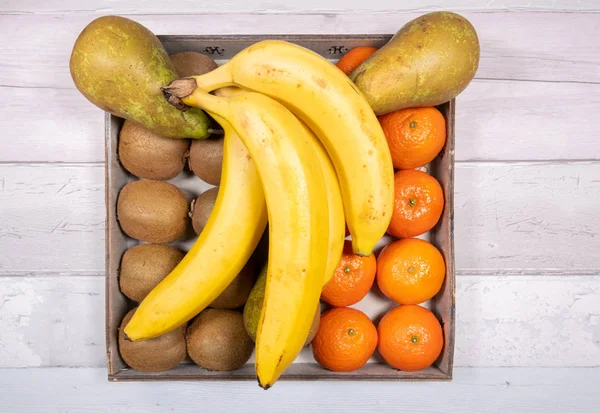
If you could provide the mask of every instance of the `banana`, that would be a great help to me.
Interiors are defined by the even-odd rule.
[[[201,108],[213,115],[217,115],[228,120],[241,138],[257,165],[267,204],[269,224],[269,255],[265,299],[257,330],[256,353],[256,373],[260,386],[266,389],[272,386],[284,371],[294,360],[302,349],[311,326],[323,283],[327,256],[328,208],[325,183],[320,163],[316,157],[312,136],[294,115],[281,104],[262,94],[249,92],[228,98],[211,95],[197,88],[191,93],[173,85],[165,90],[165,95],[174,94],[186,105]]]
[[[317,158],[321,166],[326,186],[328,209],[328,249],[326,268],[324,275],[323,289],[331,279],[338,265],[342,254],[344,244],[345,232],[345,222],[341,192],[334,167],[326,151],[318,139],[304,123],[300,122],[308,134],[312,135]],[[245,92],[244,90],[236,87],[227,87],[215,90],[214,94],[218,96],[229,97],[235,96]]]
[[[222,119],[217,119],[225,130],[224,157],[222,173],[222,181],[214,208],[204,229],[190,250],[179,264],[142,302],[123,332],[133,341],[143,340],[164,334],[187,322],[217,298],[241,270],[255,249],[265,229],[267,221],[267,210],[262,186],[255,162],[250,159],[247,150],[230,125]]]
[[[334,275],[335,270],[339,264],[343,250],[345,235],[345,223],[342,196],[336,173],[330,158],[322,145],[317,138],[307,126],[303,124],[304,128],[313,136],[313,140],[318,160],[322,169],[327,191],[328,215],[328,247],[327,262],[324,276],[323,289]]]
[[[241,51],[225,64],[206,74],[194,77],[199,88],[207,92],[230,85],[235,85],[271,96],[283,103],[312,129],[324,145],[336,169],[341,188],[346,219],[351,233],[354,252],[368,257],[377,242],[385,233],[391,219],[393,204],[393,167],[387,143],[379,122],[363,95],[345,74],[321,56],[305,48],[285,41],[275,40],[264,40],[256,43]]]

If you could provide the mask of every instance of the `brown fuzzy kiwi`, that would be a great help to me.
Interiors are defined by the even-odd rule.
[[[172,246],[157,244],[139,244],[126,251],[122,258],[119,276],[119,283],[121,291],[129,298],[137,302],[141,302],[154,287],[160,283],[177,265],[184,258],[184,253],[178,249]]]
[[[243,306],[246,302],[256,279],[256,273],[252,264],[248,263],[240,272],[224,291],[210,304],[210,307],[224,309],[234,309]]]
[[[180,77],[188,77],[207,73],[217,68],[218,66],[215,61],[208,56],[198,52],[181,52],[169,55],[172,62],[177,72]]]
[[[188,163],[189,167],[194,174],[204,181],[212,185],[220,185],[223,157],[223,137],[215,138],[211,137],[203,140],[193,140],[189,154]]]
[[[123,359],[128,366],[134,369],[145,372],[156,372],[168,370],[174,367],[185,359],[186,353],[185,326],[182,326],[170,332],[155,338],[134,342],[126,339],[123,330],[135,312],[135,308],[127,313],[123,320],[119,329],[118,341],[120,354]]]
[[[157,243],[168,243],[181,237],[187,229],[189,208],[188,201],[184,193],[174,185],[165,182],[152,180],[139,180],[128,183],[124,186],[119,194],[117,202],[117,217],[123,231],[132,238],[143,241]]]
[[[193,201],[191,217],[193,229],[199,235],[206,225],[215,204],[218,193],[218,187],[214,187],[204,192]]]
[[[210,138],[194,140],[190,149],[188,161],[189,168],[201,179],[212,185],[220,185],[221,170],[223,159],[223,137]],[[187,77],[195,75],[201,75],[216,69],[218,65],[209,57],[201,53],[195,52],[183,52],[169,55],[177,72],[180,77]]]
[[[241,313],[233,310],[208,308],[202,311],[193,321],[186,332],[186,339],[189,357],[197,364],[209,370],[228,371],[240,368],[248,361],[252,354],[254,346],[244,327]]]
[[[137,177],[158,180],[165,180],[173,178],[179,174],[184,168],[190,143],[188,139],[167,138],[157,134],[133,122],[126,120],[120,132],[118,150],[120,161],[124,168]]]

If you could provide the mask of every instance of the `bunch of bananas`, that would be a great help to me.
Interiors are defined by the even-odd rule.
[[[137,341],[161,335],[187,322],[211,303],[230,283],[248,260],[269,221],[269,253],[265,299],[257,330],[256,351],[256,372],[259,383],[265,389],[273,385],[302,349],[310,328],[322,289],[332,276],[342,252],[346,221],[351,234],[354,253],[368,256],[387,229],[392,214],[393,198],[393,168],[388,146],[376,116],[359,90],[338,68],[321,56],[303,47],[285,41],[267,40],[256,43],[240,52],[224,65],[205,75],[176,80],[163,92],[174,105],[200,107],[218,121],[226,132],[222,181],[215,207],[203,232],[181,263],[146,297],[125,329],[125,334],[132,340]]]

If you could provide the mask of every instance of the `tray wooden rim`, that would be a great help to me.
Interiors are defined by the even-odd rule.
[[[455,339],[455,271],[454,240],[454,187],[455,151],[455,98],[447,103],[447,141],[442,153],[447,159],[448,165],[445,188],[445,201],[444,216],[447,216],[447,248],[445,254],[447,270],[445,283],[448,283],[449,316],[447,330],[451,334],[445,334],[445,346],[443,350],[446,372],[435,366],[421,372],[407,373],[389,368],[383,373],[365,375],[360,371],[342,374],[335,374],[324,370],[320,373],[293,373],[281,375],[280,381],[452,381]],[[106,279],[105,283],[106,329],[106,347],[108,380],[112,382],[131,381],[252,381],[257,379],[252,373],[234,374],[230,372],[211,372],[198,368],[198,374],[178,374],[176,370],[159,373],[144,373],[126,368],[118,367],[113,361],[119,358],[118,345],[111,322],[112,309],[117,298],[112,295],[116,282],[111,275],[115,267],[115,262],[121,260],[112,251],[114,225],[118,226],[114,209],[117,197],[112,186],[114,167],[122,169],[117,160],[117,147],[113,144],[112,127],[114,115],[105,112],[105,202],[106,210],[105,249]],[[156,36],[165,44],[195,42],[218,43],[253,42],[265,39],[279,39],[302,43],[318,42],[322,43],[334,41],[355,43],[378,41],[384,43],[391,39],[392,34],[358,34],[338,35],[334,34],[322,35],[303,34],[295,35],[241,35],[162,35]],[[341,53],[338,45],[331,58]],[[317,363],[303,363],[313,368]]]

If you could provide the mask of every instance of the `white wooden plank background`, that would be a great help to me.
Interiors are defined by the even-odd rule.
[[[142,3],[130,0],[87,1],[83,2],[76,0],[48,0],[41,3],[34,0],[4,0],[0,8],[0,13],[53,13],[62,14],[83,13],[156,14],[213,13],[296,13],[316,12],[345,13],[352,11],[377,11],[382,12],[402,10],[424,12],[435,9],[469,10],[554,11],[600,11],[600,5],[594,0],[439,0],[405,0],[401,2],[390,0],[372,0],[367,2],[360,0],[333,1],[329,0],[307,0],[295,3],[282,0],[244,0],[217,0],[199,3],[193,0],[147,0]]]
[[[600,1],[590,0],[441,0],[409,1],[308,0],[297,3],[275,0],[158,1],[20,1],[0,1],[0,83],[0,263],[0,411],[14,412],[147,411],[269,411],[339,411],[353,409],[441,411],[451,405],[455,411],[507,412],[597,411],[600,400],[596,387],[600,379],[600,163],[600,41]],[[103,115],[76,92],[68,74],[68,57],[77,34],[91,19],[104,14],[127,14],[159,34],[308,33],[393,33],[409,19],[439,8],[460,11],[477,27],[483,51],[477,78],[458,99],[456,192],[457,308],[456,365],[454,382],[410,384],[282,383],[267,393],[259,391],[254,383],[154,383],[106,384],[104,365],[104,244]]]
[[[11,412],[59,413],[138,412],[152,413],[177,412],[194,412],[229,413],[233,411],[270,413],[293,412],[327,412],[338,413],[350,411],[392,413],[405,411],[428,413],[438,413],[450,410],[459,413],[548,413],[550,405],[555,411],[574,413],[597,412],[597,384],[600,380],[600,369],[556,368],[549,369],[457,368],[452,383],[362,383],[349,393],[347,383],[339,382],[280,382],[267,392],[261,391],[254,382],[207,383],[108,383],[103,369],[54,369],[11,370],[0,371],[0,411]]]
[[[598,274],[598,253],[600,246],[600,162],[562,162],[490,163],[471,162],[458,164],[455,175],[455,225],[456,265],[458,274],[572,273]],[[0,275],[20,274],[24,275],[49,273],[104,274],[104,166],[97,165],[0,164],[0,250],[12,252],[0,255]],[[195,194],[202,192],[199,183]]]
[[[571,275],[550,277],[530,276],[490,277],[482,276],[458,277],[456,297],[457,305],[457,322],[455,360],[456,366],[472,366],[591,367],[600,366],[600,276],[583,276]],[[0,368],[11,367],[53,366],[76,367],[100,367],[105,365],[104,327],[104,277],[68,276],[40,277],[0,277],[0,350]]]
[[[600,84],[554,83],[525,81],[485,80],[478,79],[472,82],[468,89],[457,98],[456,155],[458,161],[485,160],[600,159],[600,119],[597,115],[597,109],[600,105]],[[103,113],[85,100],[75,89],[0,87],[4,97],[12,103],[10,110],[0,112],[0,130],[4,130],[3,147],[0,153],[0,162],[103,162]],[[26,122],[15,122],[14,119],[28,119],[32,112],[38,114]],[[78,116],[60,117],[63,113],[74,113]]]
[[[477,73],[477,78],[600,83],[600,43],[592,41],[600,36],[597,13],[546,13],[468,12],[462,14],[472,22],[478,33],[482,49],[480,67]],[[0,43],[0,52],[4,58],[0,62],[0,85],[50,87],[74,87],[68,71],[68,62],[73,44],[80,31],[97,15],[38,15],[34,14],[16,15],[0,15],[0,32],[4,41]],[[423,13],[373,13],[283,15],[277,14],[206,14],[162,15],[142,14],[131,16],[158,34],[217,34],[380,33],[394,33],[405,23]],[[36,27],[36,36],[30,36],[28,27]],[[575,30],[560,30],[570,26]]]
[[[482,42],[482,58],[476,81],[458,98],[457,160],[506,160],[579,159],[599,159],[599,154],[600,119],[593,112],[600,102],[600,42],[590,42],[600,36],[597,13],[469,13],[469,17],[475,24]],[[5,41],[0,43],[0,85],[7,107],[0,114],[0,127],[4,132],[0,162],[97,162],[102,161],[102,142],[99,138],[103,120],[101,112],[91,105],[74,89],[68,70],[69,54],[77,34],[95,16],[0,15],[0,35]],[[368,32],[389,33],[417,14],[378,14],[370,16],[360,14],[324,16],[320,15],[281,16],[275,15],[134,16],[157,33],[169,34],[246,33],[353,33]],[[28,36],[27,27],[36,27],[36,37]],[[577,30],[555,30],[560,26],[577,28]],[[74,113],[78,116],[60,117],[60,113]],[[14,119],[28,119],[18,123]]]

